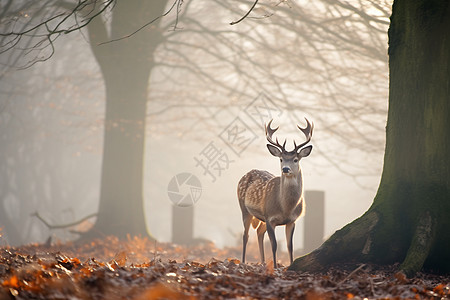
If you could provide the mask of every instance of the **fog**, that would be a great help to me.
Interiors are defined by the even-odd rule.
[[[169,183],[180,173],[194,174],[201,185],[194,205],[194,238],[212,241],[219,247],[240,245],[243,228],[236,192],[238,180],[251,169],[267,170],[277,176],[281,173],[279,160],[267,151],[264,124],[272,119],[280,128],[275,135],[282,141],[287,138],[287,148],[292,149],[294,140],[299,144],[305,137],[295,126],[305,126],[305,117],[314,122],[313,150],[310,156],[301,160],[305,191],[325,191],[325,238],[366,211],[372,203],[378,185],[382,167],[387,104],[387,25],[390,8],[389,3],[373,1],[365,4],[321,1],[267,1],[259,4],[247,19],[236,25],[228,25],[248,11],[250,3],[235,1],[229,3],[211,2],[186,2],[178,15],[173,13],[163,17],[159,26],[149,26],[145,30],[158,30],[164,38],[156,46],[148,87],[144,151],[143,200],[142,207],[149,233],[160,242],[172,241],[172,206]],[[50,236],[55,240],[74,240],[79,236],[71,231],[86,231],[96,220],[95,216],[77,225],[61,229],[48,228],[33,212],[53,225],[71,223],[98,211],[104,146],[106,91],[101,68],[92,53],[87,27],[59,37],[52,44],[54,53],[45,48],[25,53],[16,47],[1,54],[0,101],[0,244],[44,243]],[[303,248],[303,219],[298,219],[294,240],[296,249]],[[108,47],[122,47],[141,36],[136,35],[108,44]],[[215,151],[216,159],[207,166],[205,151]],[[277,238],[284,239],[284,228],[277,228]],[[103,17],[108,23],[114,8]],[[256,243],[256,234],[251,233],[250,243]],[[182,189],[179,193],[185,195],[193,190]],[[2,21],[3,32],[10,28]],[[44,56],[46,61],[34,63]],[[123,161],[130,160],[124,152]]]

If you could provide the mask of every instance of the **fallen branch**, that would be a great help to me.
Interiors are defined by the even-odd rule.
[[[46,220],[37,212],[33,213],[30,215],[33,216],[40,220],[45,225],[50,229],[61,229],[65,228],[72,227],[81,223],[89,219],[98,215],[98,213],[94,213],[86,216],[79,220],[74,222],[63,224],[53,225],[51,224]]]

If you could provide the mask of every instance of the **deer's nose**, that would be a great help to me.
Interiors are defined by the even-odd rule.
[[[283,167],[282,169],[283,173],[289,173],[290,172],[290,168],[288,167]]]

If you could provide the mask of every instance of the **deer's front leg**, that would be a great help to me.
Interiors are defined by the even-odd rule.
[[[295,223],[294,222],[286,224],[286,229],[285,227],[287,246],[290,260],[290,264],[292,264],[293,260],[293,235],[295,227]]]
[[[267,232],[271,243],[272,249],[273,258],[274,268],[278,267],[277,266],[276,259],[277,243],[274,230],[275,226],[275,225],[270,224],[270,222],[266,222]]]

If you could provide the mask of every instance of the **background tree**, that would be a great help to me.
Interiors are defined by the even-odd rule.
[[[52,1],[47,2],[48,7],[30,4],[25,1],[18,4],[8,1],[4,11],[11,9],[27,17],[39,20],[37,25],[32,21],[21,22],[13,19],[7,19],[10,30],[4,32],[3,51],[11,50],[25,42],[27,51],[34,52],[44,49],[47,53],[41,54],[23,66],[27,67],[38,61],[44,61],[54,55],[54,43],[57,37],[86,27],[93,52],[102,72],[105,85],[106,95],[104,150],[102,166],[99,210],[95,226],[83,237],[87,238],[103,235],[113,234],[123,238],[127,235],[148,235],[142,205],[142,185],[146,115],[149,75],[154,64],[153,53],[161,39],[161,32],[155,28],[159,23],[159,18],[164,12],[167,1],[148,2],[133,1],[128,3],[109,1],[104,2],[90,1],[83,1],[76,3]],[[143,29],[123,41],[103,45],[99,43],[118,39],[135,31],[151,20],[155,20],[153,28]],[[22,39],[28,34],[34,35],[37,39]],[[66,24],[69,17],[75,19]],[[110,9],[113,3],[114,9]]]
[[[245,21],[233,26],[223,23],[210,26],[218,19],[236,19],[245,12],[240,1],[232,2],[215,1],[207,6],[199,7],[190,2],[186,2],[178,25],[182,30],[169,32],[162,51],[157,51],[158,72],[171,75],[163,80],[177,82],[162,104],[158,95],[150,106],[155,109],[178,109],[181,122],[185,121],[186,111],[198,111],[199,107],[222,109],[226,107],[244,106],[253,100],[257,94],[264,92],[282,110],[312,114],[316,123],[323,127],[324,140],[338,140],[339,146],[348,151],[361,150],[366,153],[382,151],[383,137],[378,131],[382,126],[376,120],[386,114],[385,105],[379,105],[379,99],[387,95],[387,78],[386,31],[389,23],[390,3],[383,1],[373,1],[355,6],[337,1],[319,1],[306,5],[287,2],[260,2]],[[367,175],[367,166],[359,165],[331,150],[337,146],[317,140],[320,145],[319,150],[341,171],[356,177]],[[199,122],[198,128],[218,128],[215,119],[204,113],[191,122]],[[189,134],[192,128],[182,126],[176,120],[167,124],[157,126],[158,131],[182,130],[183,134]],[[169,89],[166,85],[159,85],[154,91],[159,94]],[[183,78],[194,78],[196,85],[185,84]],[[292,116],[290,122],[299,120],[298,116]],[[186,97],[197,102],[185,103]],[[208,14],[207,10],[215,10],[217,14]],[[347,126],[335,126],[343,123]],[[254,2],[248,1],[249,6]],[[219,67],[222,71],[216,72]]]
[[[95,225],[85,237],[111,234],[121,237],[129,235],[147,235],[147,230],[143,208],[143,177],[144,155],[144,140],[146,133],[146,118],[150,72],[155,65],[153,56],[157,46],[162,42],[162,32],[158,30],[159,20],[155,21],[152,28],[140,31],[125,40],[103,45],[98,45],[102,42],[118,39],[128,35],[150,20],[160,17],[164,12],[167,1],[156,1],[144,2],[137,0],[133,1],[118,1],[111,13],[109,25],[104,18],[94,18],[87,26],[92,50],[101,69],[105,83],[106,95],[105,130],[100,195],[99,211]]]
[[[389,68],[390,72],[389,99],[389,110],[386,131],[386,144],[383,173],[378,192],[370,209],[361,217],[338,231],[318,249],[307,255],[296,260],[290,268],[297,270],[313,270],[323,268],[332,263],[341,262],[370,262],[386,264],[401,262],[400,269],[410,276],[421,269],[450,272],[450,254],[447,250],[450,244],[449,220],[448,215],[450,208],[450,141],[450,80],[450,41],[448,34],[450,27],[450,3],[446,1],[413,1],[395,0],[389,30]]]
[[[95,100],[100,95],[94,90],[98,75],[88,72],[77,78],[71,76],[71,72],[64,68],[56,68],[49,72],[21,72],[18,79],[9,72],[5,73],[0,84],[2,92],[0,122],[1,131],[0,154],[0,206],[0,222],[3,236],[13,245],[18,245],[32,241],[45,241],[51,232],[30,215],[38,210],[50,223],[61,224],[80,218],[79,210],[89,213],[93,212],[85,201],[79,201],[77,205],[73,205],[74,199],[89,199],[95,191],[91,183],[98,180],[98,171],[83,173],[68,181],[68,176],[90,167],[99,165],[92,161],[101,140],[92,133],[99,131],[99,106]],[[85,88],[93,90],[92,98],[85,94],[81,102],[77,95],[82,81]],[[74,238],[67,230],[58,230],[57,234],[61,239]],[[62,96],[55,100],[54,94],[71,95],[70,99]],[[97,119],[91,123],[85,123],[84,118]],[[63,51],[67,47],[61,44],[59,49]],[[73,60],[84,55],[72,55]],[[60,60],[63,66],[71,65]]]

